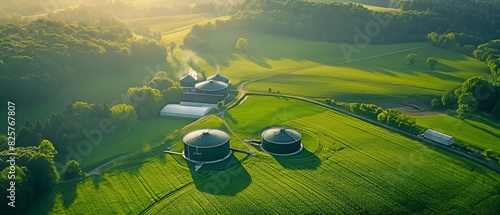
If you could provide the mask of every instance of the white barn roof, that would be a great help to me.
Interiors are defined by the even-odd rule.
[[[161,117],[162,116],[171,116],[189,118],[200,118],[207,114],[214,107],[193,106],[188,106],[176,104],[169,104],[165,106],[164,106],[160,112]]]
[[[451,145],[455,142],[453,137],[439,132],[431,129],[427,129],[424,133],[424,138],[437,142],[444,145]]]

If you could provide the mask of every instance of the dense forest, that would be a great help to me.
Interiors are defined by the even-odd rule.
[[[47,140],[43,140],[35,146],[29,147],[19,147],[15,149],[17,154],[13,160],[8,150],[0,151],[0,195],[4,196],[0,200],[0,210],[3,212],[9,211],[9,214],[23,214],[38,199],[44,198],[46,193],[52,191],[52,188],[60,181],[60,176],[55,166],[54,158],[57,153],[51,142]],[[8,196],[12,196],[11,191],[15,192],[15,207],[11,207],[7,204],[12,201]],[[5,146],[7,141],[6,136],[0,135],[0,146]],[[75,170],[75,174],[80,174],[81,171],[78,164],[75,169],[69,168],[65,168],[68,170]],[[10,186],[13,181],[15,186]],[[63,172],[63,178],[67,177]],[[10,164],[15,162],[15,166]]]
[[[500,3],[496,2],[485,3],[479,2],[475,8],[478,12],[472,14],[468,8],[469,1],[449,1],[444,6],[448,10],[442,10],[437,7],[432,9],[416,7],[418,1],[404,2],[399,3],[406,9],[400,13],[388,13],[371,11],[358,4],[326,3],[299,1],[253,0],[246,0],[234,5],[227,13],[234,14],[231,19],[201,26],[195,26],[191,33],[192,37],[187,40],[187,47],[200,50],[207,48],[202,40],[204,35],[214,30],[225,29],[239,29],[256,30],[291,35],[307,39],[337,42],[356,43],[356,38],[361,36],[370,43],[395,43],[419,41],[425,41],[427,36],[431,32],[442,34],[449,32],[459,32],[475,37],[460,45],[472,45],[476,46],[497,37],[500,32],[499,14],[491,11],[499,11]],[[449,11],[454,11],[453,16],[448,16]],[[197,36],[201,41],[196,41],[192,38]],[[476,22],[483,23],[477,26]],[[477,18],[480,14],[482,18]]]
[[[61,21],[41,20],[0,25],[0,75],[0,91],[9,93],[9,98],[16,98],[18,103],[33,103],[45,98],[55,91],[61,89],[70,81],[80,76],[84,76],[94,73],[120,73],[129,72],[132,64],[142,64],[164,62],[167,55],[166,47],[155,41],[140,39],[134,39],[130,29],[119,20],[115,18],[110,18],[102,21],[99,25],[82,22],[74,22],[70,23]],[[6,100],[6,94],[1,94],[0,101]]]

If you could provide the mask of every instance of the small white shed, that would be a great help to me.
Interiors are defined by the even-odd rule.
[[[427,129],[424,133],[423,135],[425,139],[428,139],[441,144],[443,145],[447,145],[447,146],[451,145],[455,143],[455,141],[453,137],[431,129]]]

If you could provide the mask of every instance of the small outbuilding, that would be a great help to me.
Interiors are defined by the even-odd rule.
[[[455,141],[453,137],[446,134],[441,133],[437,131],[431,129],[427,129],[424,133],[423,136],[424,138],[447,146],[451,145],[455,143]]]
[[[262,139],[261,149],[273,155],[286,156],[293,155],[298,153],[304,148],[301,141],[302,137],[301,133],[296,130],[291,128],[279,127],[275,127],[264,130],[261,135]]]
[[[218,73],[216,73],[216,74],[207,78],[207,80],[211,80],[223,82],[227,84],[231,83],[230,82],[230,79],[228,77],[221,75]]]
[[[184,88],[194,88],[194,87],[197,82],[197,81],[193,76],[188,74],[188,75],[183,76],[180,80],[180,85]]]
[[[226,159],[231,155],[230,144],[230,136],[225,132],[220,130],[214,129],[199,129],[191,132],[184,136],[183,141],[184,145],[184,149],[182,153],[183,157],[187,160],[194,163],[213,163],[222,161]]]

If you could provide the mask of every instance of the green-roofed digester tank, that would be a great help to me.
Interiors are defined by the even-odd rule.
[[[302,141],[302,137],[301,133],[296,130],[291,128],[279,127],[275,127],[264,130],[261,135],[262,139],[261,149],[271,154],[284,156],[293,155],[299,152],[303,149]]]
[[[183,140],[184,146],[184,150],[182,154],[186,160],[193,162],[198,162],[213,163],[225,160],[229,157],[231,153],[230,146],[230,136],[225,132],[220,130],[214,129],[199,129],[191,132],[184,136]]]

